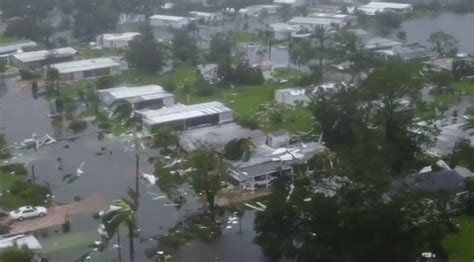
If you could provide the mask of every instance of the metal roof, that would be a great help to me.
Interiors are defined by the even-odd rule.
[[[51,56],[56,58],[60,57],[64,57],[73,56],[77,54],[77,50],[71,47],[64,47],[66,48],[61,48],[48,50],[44,50],[28,52],[20,53],[13,55],[16,59],[21,61],[24,62],[34,62],[39,61],[46,60],[48,56]]]
[[[106,68],[117,67],[121,66],[120,63],[111,58],[94,58],[96,59],[91,59],[74,61],[62,63],[55,64],[51,65],[52,68],[56,68],[61,74],[68,73],[90,70]]]
[[[182,120],[208,115],[219,114],[225,112],[231,112],[233,111],[219,102],[209,102],[207,103],[198,104],[190,105],[177,105],[172,107],[164,108],[156,110],[141,110],[135,111],[139,114],[143,116],[143,120],[145,124],[153,125],[170,122]]]
[[[137,102],[140,101],[152,100],[161,98],[170,97],[174,95],[164,90],[161,86],[155,85],[144,85],[146,86],[129,87],[125,86],[107,89],[97,91],[102,95],[107,95],[109,96],[104,96],[103,101],[105,104],[110,105],[119,100],[132,100]]]
[[[333,22],[331,20],[327,18],[311,17],[294,17],[288,21],[288,23],[292,24],[302,24],[321,25],[329,25]]]
[[[189,18],[180,16],[161,15],[154,15],[149,17],[151,19],[161,20],[168,21],[177,21],[186,20]]]
[[[411,4],[401,3],[383,2],[371,2],[369,3],[358,8],[364,8],[383,9],[387,8],[392,9],[403,9],[412,7],[412,5]]]
[[[12,53],[17,51],[19,49],[26,47],[33,47],[37,46],[37,43],[30,40],[26,40],[24,41],[18,41],[0,45],[0,54],[8,53]]]
[[[105,34],[99,35],[104,39],[102,40],[113,41],[129,41],[133,40],[133,38],[139,35],[142,35],[138,32],[124,32],[126,33],[121,33]]]

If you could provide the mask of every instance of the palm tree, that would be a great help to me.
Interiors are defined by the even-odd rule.
[[[108,211],[101,215],[101,223],[98,231],[101,236],[101,240],[91,245],[89,251],[76,260],[78,262],[82,262],[88,259],[93,250],[96,249],[100,252],[104,251],[108,246],[113,237],[117,234],[117,239],[119,251],[119,262],[121,259],[120,232],[119,227],[125,225],[128,229],[130,261],[134,262],[135,254],[134,241],[136,225],[135,214],[139,206],[138,195],[133,189],[129,188],[128,193],[130,199],[120,199],[114,200]]]
[[[314,31],[313,33],[313,37],[318,40],[319,44],[319,53],[318,51],[319,57],[319,64],[322,72],[323,70],[323,57],[325,50],[325,41],[332,31],[329,29],[327,29],[322,26],[317,26]]]

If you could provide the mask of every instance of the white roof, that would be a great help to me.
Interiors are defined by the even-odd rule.
[[[369,3],[358,8],[363,8],[382,9],[388,8],[391,9],[403,9],[412,7],[412,5],[411,4],[401,3],[383,2],[371,2]]]
[[[274,0],[273,3],[276,4],[299,4],[301,3],[302,5],[303,1],[301,0]]]
[[[331,20],[326,18],[310,17],[293,17],[292,19],[288,21],[288,23],[293,24],[302,24],[321,25],[329,25],[333,22]]]
[[[286,23],[274,23],[269,25],[269,27],[271,27],[273,31],[277,32],[280,31],[289,31],[293,30],[293,27]]]
[[[27,41],[21,41],[13,42],[2,45],[0,45],[0,54],[7,53],[11,53],[15,52],[19,49],[26,47],[33,47],[37,46],[37,43],[29,40],[25,40]]]
[[[111,96],[111,100],[110,98],[109,101],[103,101],[107,104],[111,104],[117,100],[126,99],[137,97],[139,97],[145,100],[155,99],[160,98],[173,96],[173,94],[166,92],[161,86],[155,85],[146,85],[144,86],[130,87],[124,86],[113,88],[101,90],[97,91],[102,94],[107,94]]]
[[[47,50],[34,51],[30,52],[18,53],[14,55],[13,56],[17,59],[23,62],[32,62],[45,60],[48,56],[58,57],[62,57],[73,56],[78,53],[77,52],[74,48],[68,47],[64,48],[62,48]]]
[[[91,70],[104,68],[117,67],[122,65],[120,63],[111,58],[94,58],[96,59],[91,59],[74,61],[62,63],[55,64],[51,65],[52,68],[56,68],[61,74],[67,73],[78,72],[87,70]]]
[[[216,13],[207,12],[195,11],[191,11],[190,10],[189,15],[193,16],[204,17],[211,17],[216,15]]]
[[[141,34],[138,32],[126,32],[124,33],[105,34],[101,35],[101,36],[104,40],[113,41],[129,41],[133,40],[133,38]]]
[[[6,238],[0,238],[0,250],[6,248],[17,246],[19,247],[23,246],[27,246],[29,250],[30,249],[40,249],[42,248],[40,243],[39,242],[34,236],[30,235],[19,235],[15,236]]]
[[[144,123],[152,125],[187,119],[202,116],[215,114],[233,111],[219,102],[209,102],[207,103],[198,104],[190,105],[177,105],[172,107],[164,108],[156,110],[141,110],[135,112],[142,115]]]
[[[364,47],[367,49],[384,48],[388,47],[399,46],[403,43],[386,38],[379,37],[375,37],[370,39],[365,42]]]
[[[329,13],[325,13],[315,12],[317,13],[313,13],[309,16],[313,17],[322,18],[340,19],[342,19],[346,18],[351,17],[351,15],[345,14],[339,14]]]
[[[154,15],[149,17],[151,19],[161,20],[170,21],[179,21],[189,19],[186,17],[177,16],[161,15]]]

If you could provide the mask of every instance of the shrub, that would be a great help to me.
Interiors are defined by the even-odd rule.
[[[75,133],[78,133],[86,129],[87,127],[87,122],[83,120],[79,120],[75,119],[77,120],[73,120],[70,122],[68,127]]]
[[[27,182],[20,180],[16,180],[11,188],[10,193],[17,196],[22,199],[23,202],[29,205],[44,205],[47,199],[47,195],[51,193],[50,189],[48,187]]]
[[[24,176],[28,175],[28,171],[26,167],[22,164],[21,164],[15,163],[17,164],[9,164],[4,166],[0,166],[0,172],[8,173],[12,173],[12,171],[15,175],[19,175]]]
[[[117,83],[116,79],[112,76],[104,76],[97,79],[95,83],[98,90],[111,88],[115,86]]]
[[[253,118],[237,118],[237,123],[244,127],[248,128],[249,129],[254,130],[259,128],[259,123],[257,119]]]
[[[20,76],[22,80],[30,80],[36,78],[37,76],[33,71],[25,69],[20,69],[19,72]]]

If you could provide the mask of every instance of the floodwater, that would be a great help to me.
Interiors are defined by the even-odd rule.
[[[94,133],[79,138],[74,141],[63,140],[51,145],[42,147],[36,152],[32,150],[15,150],[13,160],[25,162],[29,169],[34,163],[38,183],[50,184],[57,203],[67,203],[73,201],[74,197],[86,198],[95,195],[102,197],[109,201],[126,196],[128,187],[135,188],[135,153],[132,136],[127,136],[99,141]],[[55,138],[72,135],[62,129],[56,129],[47,115],[53,113],[51,103],[42,98],[34,99],[29,89],[19,89],[15,81],[2,79],[0,83],[0,128],[5,134],[8,144],[14,144],[32,136],[32,132],[40,135],[48,134]],[[153,236],[164,233],[178,222],[184,214],[195,210],[200,206],[192,197],[191,192],[187,203],[178,210],[174,207],[164,206],[169,200],[165,199],[153,200],[154,194],[161,195],[159,188],[155,186],[145,186],[140,180],[140,205],[137,215],[138,228],[142,229],[139,238],[148,239]],[[55,261],[72,261],[85,251],[87,245],[92,242],[83,242],[80,249],[76,247],[60,251],[54,253]],[[72,218],[71,224],[73,228],[79,228],[85,232],[97,231],[98,222],[92,219],[92,215],[83,215],[81,219]],[[153,172],[152,166],[146,162],[148,157],[157,153],[150,150],[142,150],[140,172]],[[84,172],[75,182],[68,184],[62,181],[65,174],[74,174],[83,161],[85,163],[83,168]],[[144,249],[156,245],[156,241],[146,241],[137,245],[137,261],[145,261]],[[104,253],[93,257],[97,257],[97,261],[111,261],[111,256],[115,258],[116,252]],[[63,171],[56,169],[56,160],[60,156],[63,161]],[[111,149],[112,154],[107,153],[99,155],[102,146]],[[127,245],[124,245],[123,254],[127,254]],[[51,235],[44,240],[53,240]]]
[[[401,24],[400,30],[403,30],[407,32],[407,42],[410,43],[418,42],[424,44],[428,44],[427,40],[432,33],[440,30],[450,34],[458,40],[459,51],[466,53],[474,53],[474,13],[462,14],[444,13],[436,16],[424,17],[406,21]],[[392,37],[396,37],[396,32],[394,32]]]

